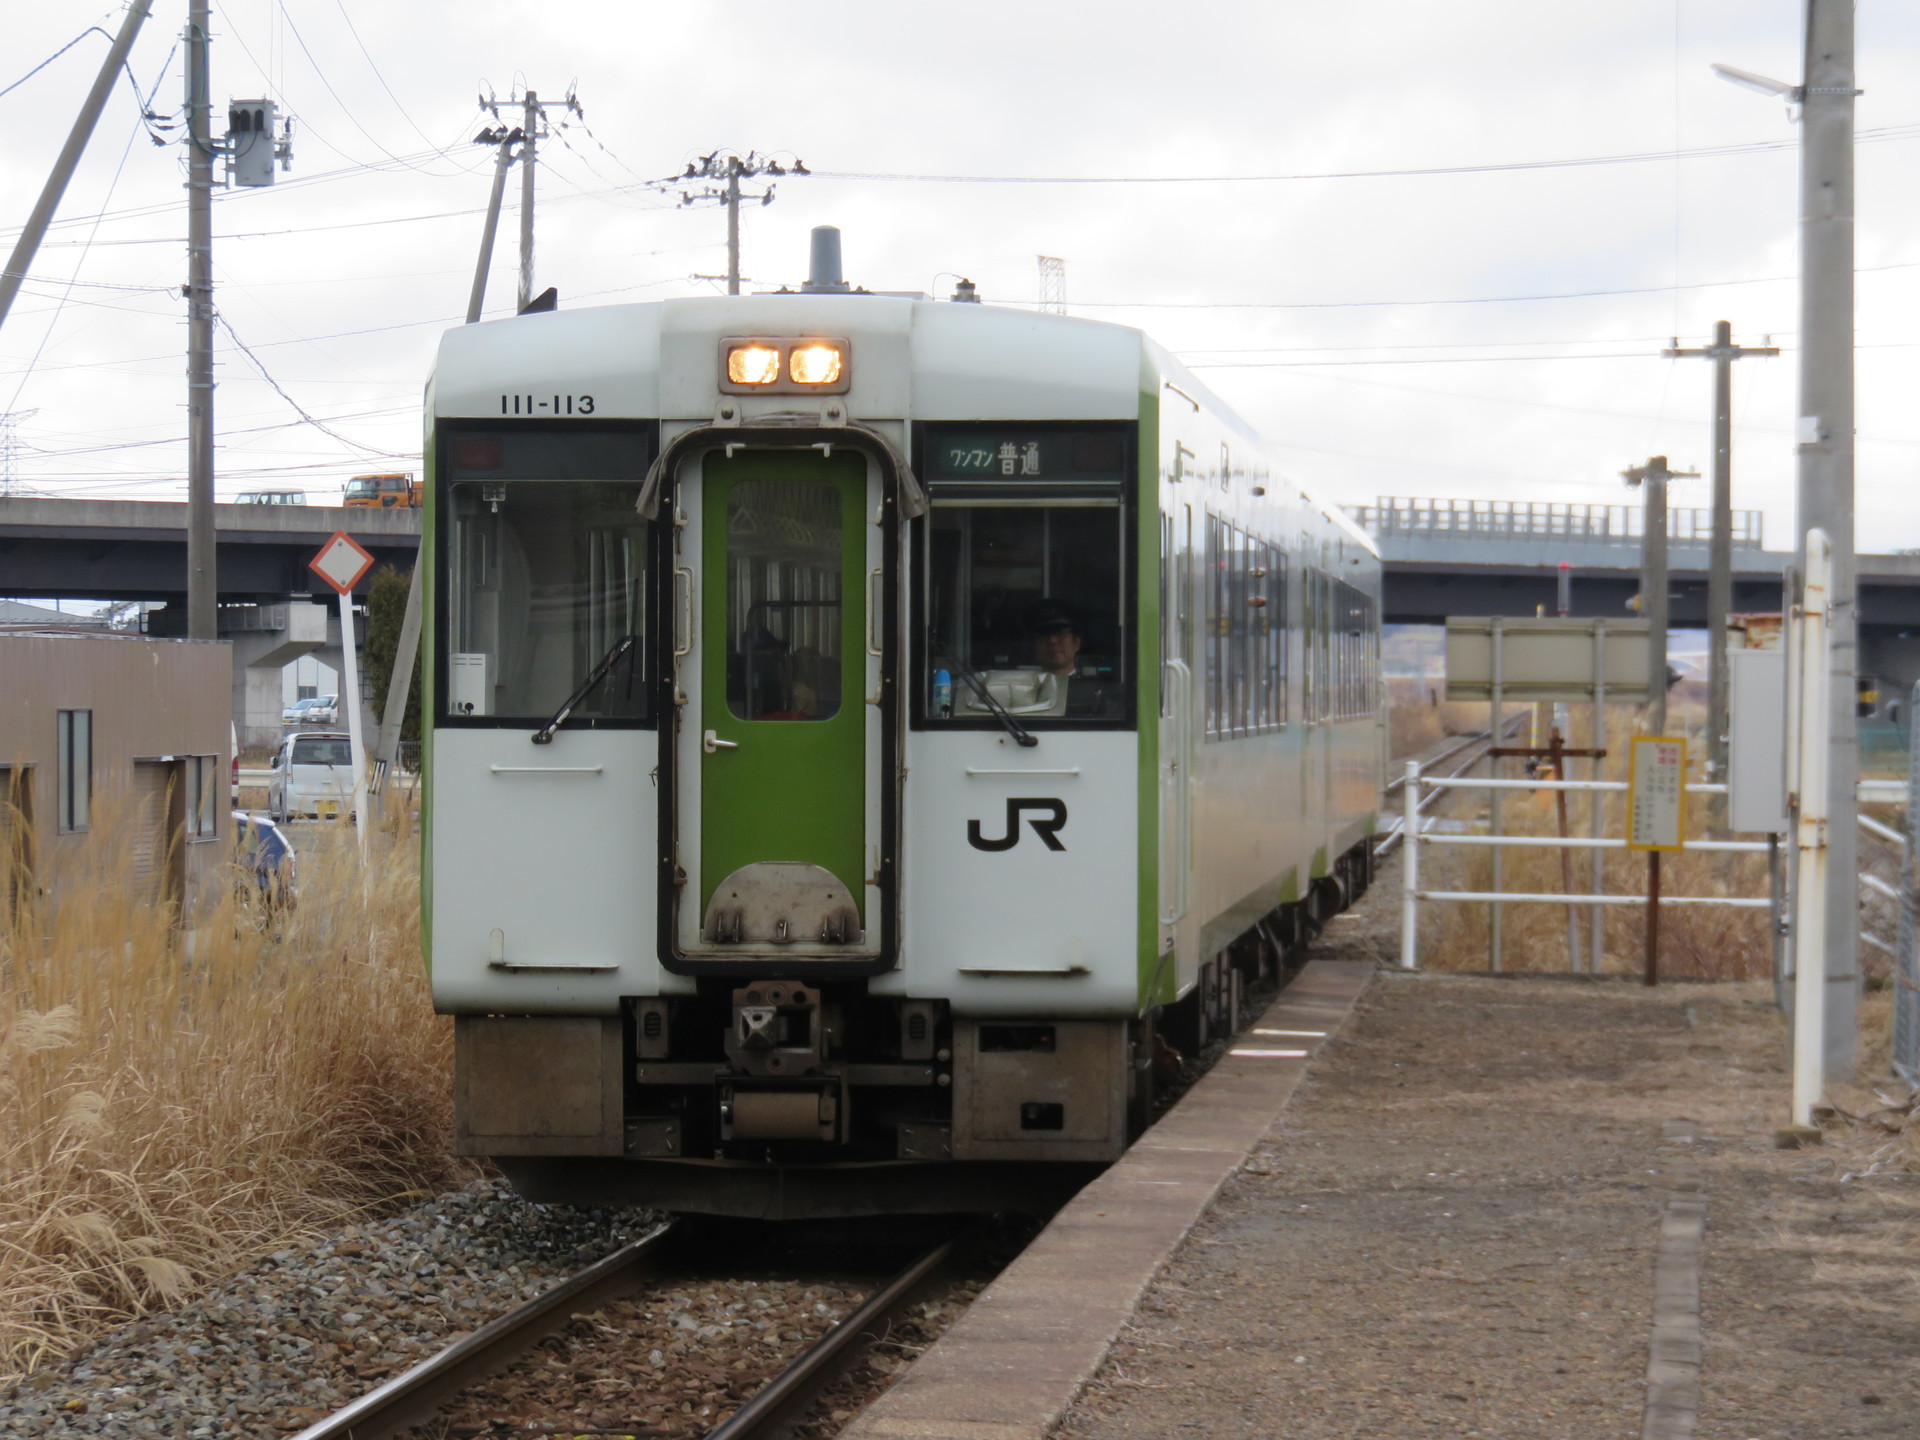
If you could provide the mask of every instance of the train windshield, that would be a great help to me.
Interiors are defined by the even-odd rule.
[[[1134,713],[1128,619],[1127,436],[1118,429],[1079,431],[1047,429],[976,432],[942,428],[928,438],[923,461],[932,504],[925,525],[923,612],[926,631],[919,676],[922,713],[929,722],[996,726],[1002,710],[1022,724],[1089,726],[1128,724]]]
[[[450,435],[443,519],[446,663],[441,690],[445,715],[542,725],[629,636],[635,640],[599,683],[576,703],[568,724],[646,721],[651,709],[645,678],[647,526],[634,507],[651,451],[646,434],[613,432],[495,431]]]

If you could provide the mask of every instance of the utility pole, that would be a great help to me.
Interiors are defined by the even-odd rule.
[[[1727,781],[1728,619],[1731,608],[1732,571],[1731,434],[1731,364],[1747,356],[1774,356],[1780,353],[1776,346],[1744,347],[1732,343],[1730,321],[1717,321],[1712,345],[1698,349],[1680,349],[1677,336],[1663,355],[1667,358],[1704,358],[1714,361],[1714,408],[1711,533],[1708,592],[1709,670],[1708,735],[1709,779],[1723,784]],[[1714,796],[1710,808],[1717,831],[1725,829],[1726,797]]]
[[[538,132],[542,114],[536,92],[528,88],[524,98],[524,115],[522,120],[520,233],[519,240],[519,269],[516,310],[524,311],[534,295],[534,211]]]
[[[133,0],[37,201],[0,276],[0,326],[4,322],[73,173],[89,141],[105,103],[123,69],[131,47],[151,9],[152,0]]]
[[[1648,734],[1657,736],[1666,734],[1667,723],[1669,596],[1668,559],[1668,481],[1677,478],[1697,478],[1697,472],[1671,472],[1665,456],[1652,456],[1645,466],[1631,467],[1621,473],[1630,487],[1644,487],[1645,516],[1643,526],[1641,607],[1649,622],[1648,686],[1649,690]]]
[[[1825,915],[1827,983],[1824,1023],[1826,1076],[1845,1080],[1854,1070],[1859,992],[1857,825],[1858,739],[1855,692],[1858,633],[1854,498],[1854,224],[1855,0],[1809,0],[1803,85],[1800,220],[1802,246],[1796,547],[1809,530],[1822,530],[1832,545],[1828,600],[1832,667],[1827,807],[1829,856]]]
[[[517,131],[499,127],[479,134],[478,143],[503,143],[518,140],[522,173],[519,244],[519,269],[516,310],[523,312],[534,297],[534,230],[537,139],[550,132],[544,128],[546,112],[554,108],[577,113],[580,107],[571,89],[563,101],[539,101],[536,91],[527,90],[521,102],[522,117]],[[481,264],[485,265],[491,262],[492,238],[497,226],[498,200],[509,159],[504,153],[497,162],[495,199],[490,202]],[[485,96],[480,103],[497,121],[501,120],[499,100]],[[476,277],[475,289],[483,298],[485,285],[484,277]]]
[[[1802,84],[1797,85],[1720,63],[1711,67],[1723,80],[1798,105],[1802,132],[1799,211],[1801,278],[1796,547],[1817,530],[1831,547],[1831,568],[1825,601],[1831,657],[1831,763],[1826,767],[1829,844],[1824,920],[1827,1004],[1823,1007],[1825,1076],[1846,1079],[1854,1070],[1859,992],[1857,833],[1858,740],[1855,691],[1858,633],[1854,506],[1854,211],[1855,19],[1855,0],[1808,0]]]
[[[803,162],[796,159],[789,167],[751,150],[745,157],[731,151],[715,151],[689,164],[678,180],[703,180],[714,182],[702,190],[681,192],[682,208],[714,201],[727,208],[727,294],[739,295],[741,282],[740,245],[740,207],[743,199],[756,201],[763,207],[773,202],[776,187],[771,183],[758,195],[742,193],[741,180],[766,176],[810,175]]]
[[[211,265],[211,205],[215,151],[210,130],[209,0],[190,0],[186,37],[186,104],[188,159],[188,276],[184,292],[188,307],[188,469],[187,604],[188,638],[199,640],[215,640],[217,629],[216,543],[214,522],[213,333],[213,299]]]
[[[495,168],[465,321],[470,324],[478,322],[483,308],[508,170],[513,163],[515,147],[521,141],[523,130],[500,127],[481,131],[474,143],[498,145]]]

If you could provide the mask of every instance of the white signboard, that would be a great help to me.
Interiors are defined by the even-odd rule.
[[[341,595],[348,594],[376,561],[371,554],[344,532],[336,531],[309,563],[309,567]]]
[[[1684,787],[1686,768],[1686,740],[1680,737],[1641,737],[1630,740],[1628,849],[1644,851],[1677,851],[1683,849]]]
[[[1641,702],[1647,698],[1649,627],[1646,620],[1608,620],[1565,618],[1502,618],[1449,616],[1446,622],[1446,699],[1490,701],[1496,672],[1506,702],[1592,702],[1599,682],[1610,701]]]

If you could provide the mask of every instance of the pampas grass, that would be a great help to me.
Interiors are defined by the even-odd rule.
[[[349,827],[299,829],[300,903],[270,926],[224,873],[188,932],[131,894],[129,857],[110,838],[124,831],[100,805],[91,859],[59,878],[56,897],[26,897],[11,917],[0,913],[0,1376],[17,1376],[62,1357],[110,1324],[179,1301],[265,1252],[407,1194],[444,1188],[472,1172],[451,1156],[451,1023],[433,1014],[418,942],[417,842],[404,812],[377,829],[363,875]]]

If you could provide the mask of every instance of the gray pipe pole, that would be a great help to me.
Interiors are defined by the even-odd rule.
[[[188,165],[188,424],[187,636],[197,640],[217,639],[217,557],[214,518],[214,473],[213,286],[211,273],[213,157],[210,123],[209,0],[190,0],[186,41]]]
[[[496,164],[465,322],[471,324],[479,320],[483,307],[497,231],[507,173],[513,160],[513,138],[501,140],[496,160]]]
[[[533,297],[534,271],[534,221],[536,146],[536,131],[541,113],[536,93],[529,89],[526,93],[521,151],[522,171],[522,190],[520,211],[519,274],[516,310],[524,310]]]
[[[1796,551],[1808,529],[1823,529],[1832,545],[1829,633],[1832,653],[1826,916],[1825,1062],[1828,1081],[1850,1078],[1854,1070],[1860,973],[1858,962],[1857,776],[1858,768],[1855,680],[1858,636],[1854,498],[1854,111],[1854,0],[1809,0],[1803,87],[1800,217],[1802,272],[1800,327],[1798,495]]]
[[[133,0],[37,201],[0,277],[0,326],[4,322],[88,142],[139,31],[151,9],[152,0]]]

